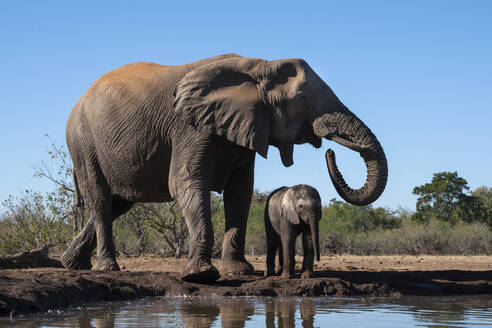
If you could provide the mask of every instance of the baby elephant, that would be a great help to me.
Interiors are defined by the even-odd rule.
[[[295,259],[295,242],[298,235],[302,232],[302,241],[304,257],[301,272],[303,277],[313,277],[313,271],[314,253],[318,262],[320,257],[319,248],[319,222],[321,218],[321,201],[317,190],[310,186],[306,185],[297,185],[290,188],[284,187],[277,189],[270,194],[267,200],[265,211],[265,225],[267,241],[267,256],[266,263],[267,267],[266,276],[275,275],[275,252],[279,249],[279,255],[280,271],[276,274],[286,278],[292,278],[294,273]]]

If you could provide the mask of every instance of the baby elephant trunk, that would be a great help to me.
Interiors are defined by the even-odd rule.
[[[315,218],[311,218],[313,219],[310,219],[310,226],[312,238],[312,241],[314,249],[315,256],[317,261],[319,262],[320,260],[319,241],[319,226],[318,222]]]

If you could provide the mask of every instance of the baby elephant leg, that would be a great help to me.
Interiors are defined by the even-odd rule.
[[[314,259],[314,252],[312,238],[311,234],[308,232],[303,232],[302,236],[303,254],[303,260],[301,272],[301,277],[306,278],[314,277],[313,267]]]
[[[290,232],[288,233],[284,233],[281,238],[282,238],[283,265],[282,269],[283,271],[281,275],[284,278],[289,279],[294,277],[295,257],[295,236]]]
[[[266,267],[266,271],[265,275],[268,276],[266,277],[276,275],[275,270],[275,256],[280,245],[280,239],[278,235],[273,230],[271,233],[267,233],[267,246]]]

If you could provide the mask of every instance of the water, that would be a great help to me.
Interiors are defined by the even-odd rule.
[[[459,297],[419,297],[385,298],[262,298],[255,297],[237,298],[228,297],[177,298],[151,298],[128,302],[100,303],[88,305],[81,308],[20,317],[12,321],[7,318],[0,318],[0,327],[178,327],[397,327],[492,327],[492,296],[461,296]]]

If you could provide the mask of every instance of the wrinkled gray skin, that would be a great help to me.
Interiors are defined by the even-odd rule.
[[[322,214],[320,197],[316,189],[308,185],[301,184],[289,188],[285,187],[280,188],[271,193],[267,199],[265,211],[265,228],[267,241],[266,276],[276,275],[280,275],[285,278],[292,278],[294,275],[295,259],[295,243],[298,235],[302,233],[303,259],[301,271],[301,277],[313,277],[313,270],[314,256],[319,262],[319,222]],[[278,249],[280,270],[281,271],[275,272],[275,255]]]
[[[384,154],[376,138],[338,99],[332,91],[302,59],[292,59],[268,61],[228,54],[180,66],[164,66],[151,63],[133,63],[109,72],[96,81],[75,105],[68,120],[66,131],[67,144],[74,166],[74,177],[80,204],[84,202],[90,216],[88,223],[61,257],[64,266],[71,269],[91,269],[91,253],[97,246],[97,263],[94,268],[101,270],[118,270],[112,233],[112,222],[138,202],[165,202],[175,199],[182,209],[190,234],[190,251],[188,261],[182,272],[182,280],[210,283],[218,279],[219,273],[211,263],[213,239],[210,205],[210,191],[223,192],[225,211],[225,233],[222,251],[223,274],[249,274],[254,268],[243,258],[247,218],[252,195],[255,152],[266,158],[269,144],[279,148],[283,164],[288,167],[293,164],[293,145],[307,142],[320,148],[322,136],[334,140],[360,152],[368,166],[367,186],[354,191],[346,185],[336,167],[334,156],[328,157],[337,189],[343,198],[358,204],[369,203],[378,198],[385,186],[387,174]]]

